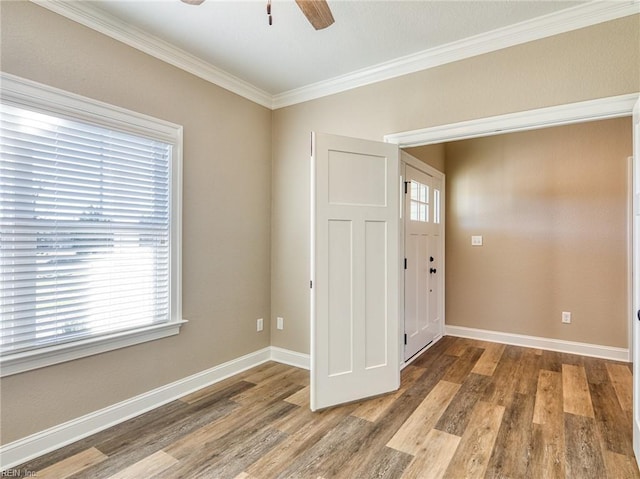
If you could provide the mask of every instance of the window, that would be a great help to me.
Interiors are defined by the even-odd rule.
[[[410,192],[411,196],[410,207],[410,221],[429,222],[429,186],[423,184],[414,180],[411,180],[410,185],[411,189]]]
[[[440,197],[440,190],[439,190],[435,188],[433,190],[434,195],[433,196],[433,216],[434,220],[433,220],[435,224],[439,224],[441,221],[441,216]]]
[[[25,100],[6,91],[4,76],[0,108],[0,311],[1,317],[0,336],[2,371],[4,375],[177,333],[181,323],[179,259],[180,149],[181,131],[179,127],[40,86],[16,80],[17,89],[38,89],[53,97],[54,102]],[[83,108],[80,119],[69,110],[71,100]]]

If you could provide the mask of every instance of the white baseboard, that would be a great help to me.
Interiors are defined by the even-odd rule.
[[[308,370],[310,369],[310,355],[289,350],[273,346],[271,346],[271,360],[281,363],[289,365]]]
[[[445,335],[496,342],[513,345],[581,355],[611,360],[629,362],[631,361],[630,352],[628,349],[585,343],[560,340],[556,339],[539,337],[493,331],[457,326],[445,325]]]
[[[309,355],[274,347],[267,347],[260,350],[235,359],[209,369],[83,416],[53,427],[0,447],[0,471],[17,466],[27,461],[72,443],[170,402],[197,390],[208,386],[270,360],[309,369]]]

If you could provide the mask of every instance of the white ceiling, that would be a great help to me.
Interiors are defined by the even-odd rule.
[[[260,103],[333,84],[335,90],[349,86],[335,86],[346,79],[361,79],[362,84],[376,80],[375,75],[394,64],[396,68],[408,59],[423,58],[431,52],[441,54],[461,45],[474,55],[474,45],[530,28],[536,37],[557,33],[557,29],[544,29],[554,18],[566,22],[586,12],[603,11],[604,3],[628,6],[634,1],[614,2],[500,0],[452,1],[412,0],[328,0],[336,23],[320,32],[313,29],[293,0],[272,0],[273,25],[269,27],[266,12],[267,0],[207,0],[199,6],[188,5],[178,0],[95,0],[90,2],[36,2],[72,18],[120,39],[162,58],[178,55],[181,59],[171,62],[188,70],[209,68],[226,78],[219,85],[229,88],[225,83],[237,81],[246,90],[254,90]],[[412,67],[414,71],[426,65]]]

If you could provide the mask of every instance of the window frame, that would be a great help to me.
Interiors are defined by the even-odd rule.
[[[423,223],[431,223],[430,215],[431,217],[431,193],[432,189],[430,184],[424,184],[414,179],[410,180],[410,201],[409,220],[411,221]],[[414,219],[413,210],[414,204],[417,209],[417,214]],[[414,185],[416,185],[417,196],[414,199]],[[426,213],[423,220],[420,213],[424,211]],[[422,195],[423,191],[425,195]]]
[[[60,363],[178,334],[182,325],[187,322],[182,317],[182,277],[181,273],[182,237],[182,173],[183,127],[173,123],[35,82],[0,71],[0,102],[12,106],[72,120],[85,122],[165,142],[172,145],[170,192],[170,220],[171,224],[170,243],[170,320],[166,323],[138,328],[12,354],[0,358],[0,377],[6,376]]]

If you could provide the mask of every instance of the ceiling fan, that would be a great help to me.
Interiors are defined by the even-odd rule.
[[[334,19],[326,0],[295,0],[298,6],[311,24],[316,30],[320,30],[326,28],[334,23]],[[192,5],[199,5],[205,1],[203,0],[181,0],[185,3]],[[267,13],[269,20],[269,24],[271,24],[271,0],[268,0],[267,5]]]

